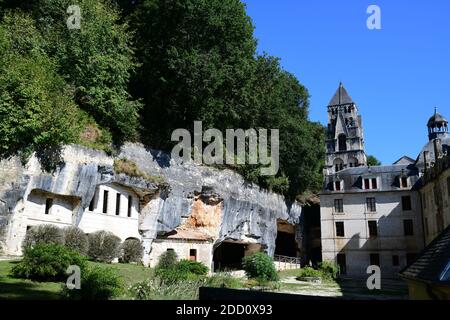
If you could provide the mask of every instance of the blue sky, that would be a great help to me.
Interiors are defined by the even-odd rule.
[[[384,1],[344,0],[319,0],[315,1],[297,0],[243,0],[247,5],[247,11],[255,26],[255,35],[258,40],[258,51],[279,57],[283,68],[296,75],[300,82],[308,88],[310,95],[310,119],[326,124],[327,120],[326,106],[341,81],[359,108],[363,118],[366,152],[374,155],[385,164],[392,163],[403,155],[415,158],[427,140],[426,122],[437,106],[440,113],[449,118],[450,114],[450,0],[394,0]],[[367,15],[366,10],[371,3],[381,7],[381,30],[369,30],[366,26]]]

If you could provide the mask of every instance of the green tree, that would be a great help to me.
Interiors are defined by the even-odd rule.
[[[255,41],[253,37],[253,28],[250,18],[246,15],[244,6],[239,0],[144,0],[131,17],[131,24],[135,30],[137,54],[141,64],[134,86],[136,95],[144,99],[145,105],[142,111],[144,130],[142,139],[154,147],[166,149],[171,147],[171,132],[176,128],[192,128],[193,120],[202,120],[205,127],[215,127],[219,129],[245,127],[241,124],[246,114],[251,113],[248,107],[248,87],[252,70],[253,56],[255,52]]]
[[[4,158],[17,154],[27,156],[36,150],[41,155],[47,150],[57,149],[63,144],[72,142],[76,140],[77,124],[77,109],[72,100],[65,82],[56,72],[56,66],[53,60],[47,57],[42,48],[42,39],[31,18],[20,12],[9,12],[4,16],[0,26],[0,77],[0,157]]]
[[[81,7],[81,29],[67,29],[66,21],[69,16],[66,11],[69,6],[74,4],[72,0],[26,0],[21,7],[31,13],[36,21],[45,41],[45,50],[57,63],[59,72],[66,80],[74,86],[74,98],[78,105],[92,116],[101,127],[109,129],[117,142],[135,139],[138,126],[138,111],[140,104],[137,100],[133,99],[128,92],[128,85],[137,65],[134,56],[134,52],[131,46],[131,33],[128,28],[127,24],[119,21],[120,16],[117,7],[108,1],[88,0],[79,0],[75,3]]]
[[[367,158],[367,165],[372,166],[377,166],[381,165],[381,163],[375,156],[371,155],[370,154]]]

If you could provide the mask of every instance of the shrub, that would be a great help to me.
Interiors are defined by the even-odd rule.
[[[88,245],[88,238],[86,234],[79,228],[74,226],[70,226],[63,229],[64,240],[64,244],[65,246],[74,250],[78,252],[83,255],[87,255]]]
[[[158,263],[156,267],[156,270],[161,269],[167,269],[175,267],[175,266],[177,263],[177,257],[176,253],[172,250],[169,250],[160,255]]]
[[[63,233],[61,229],[53,225],[47,224],[40,225],[34,226],[27,230],[25,238],[22,244],[22,248],[24,251],[28,247],[34,246],[38,244],[47,244],[51,243],[56,244],[64,244],[64,238]]]
[[[63,295],[70,299],[79,300],[107,300],[116,297],[122,293],[123,288],[123,284],[122,280],[114,268],[106,267],[94,266],[81,273],[81,288],[71,290],[64,286]]]
[[[217,273],[207,279],[206,282],[205,286],[219,288],[241,288],[244,286],[243,285],[240,280],[232,276],[231,274],[227,273]]]
[[[131,177],[139,177],[144,179],[150,182],[152,182],[160,184],[164,184],[165,182],[164,178],[160,176],[154,176],[148,175],[140,170],[135,162],[129,159],[123,158],[119,159],[115,159],[113,165],[115,173],[119,174],[122,173],[127,175]]]
[[[121,261],[125,263],[135,262],[138,263],[142,261],[143,253],[144,249],[140,241],[136,239],[126,239],[121,246]]]
[[[25,250],[23,259],[11,269],[11,276],[17,278],[22,278],[40,281],[64,281],[67,277],[66,270],[71,265],[75,265],[79,266],[81,270],[84,270],[86,265],[86,259],[76,252],[62,245],[49,243],[51,244],[38,244],[32,247],[27,247]]]
[[[181,273],[191,273],[197,275],[205,275],[207,274],[209,269],[203,263],[195,261],[185,260],[181,260],[176,264],[175,269]]]
[[[308,277],[318,277],[322,278],[322,272],[311,267],[307,267],[300,269],[300,270],[297,278]]]
[[[120,238],[114,235],[113,233],[105,231],[98,231],[88,235],[88,244],[89,242],[88,251],[88,256],[92,259],[96,261],[111,263],[113,259],[118,258],[119,254]]]
[[[152,279],[140,282],[133,285],[128,289],[132,298],[138,300],[197,300],[199,288],[205,284],[205,279],[184,280],[169,283],[157,277],[157,278]]]
[[[322,261],[324,262],[320,262],[318,266],[318,270],[322,272],[324,279],[331,280],[333,280],[337,278],[337,273],[338,275],[339,268],[335,263],[328,261]]]
[[[277,281],[279,278],[274,264],[272,258],[265,253],[258,252],[243,258],[242,264],[247,276],[250,278],[257,279],[260,281]]]

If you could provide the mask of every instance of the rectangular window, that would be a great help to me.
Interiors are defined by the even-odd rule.
[[[425,235],[426,233],[427,237],[429,235],[429,231],[428,220],[427,218],[424,218]]]
[[[413,220],[409,219],[405,219],[407,220],[403,220],[404,230],[404,235],[407,236],[413,236]]]
[[[344,254],[337,254],[337,263],[339,267],[339,271],[341,275],[345,275],[346,273],[346,255]]]
[[[377,189],[377,179],[375,178],[370,179],[372,180],[372,189]]]
[[[95,203],[95,192],[93,197],[94,198],[92,198],[90,203],[89,206],[89,211],[94,211]]]
[[[49,214],[53,204],[53,200],[52,198],[48,198],[46,199],[45,208],[45,214]]]
[[[107,213],[108,209],[108,196],[109,192],[106,190],[104,190],[103,197],[103,208],[102,212],[105,213]]]
[[[395,266],[399,266],[399,256],[397,255],[393,255],[392,258],[392,265]]]
[[[335,185],[334,188],[335,191],[340,191],[341,189],[341,182],[339,181],[335,181],[334,184]]]
[[[408,211],[412,210],[411,199],[411,197],[409,196],[402,196],[402,210],[404,211]]]
[[[375,253],[376,254],[370,254],[370,265],[375,265],[380,266],[380,259],[379,254]]]
[[[364,179],[364,189],[370,189],[370,179]]]
[[[344,237],[345,234],[344,229],[344,222],[337,222],[335,223],[336,227],[336,236],[339,237]]]
[[[366,198],[367,211],[372,212],[376,212],[376,202],[375,198],[371,197],[372,198]]]
[[[119,194],[118,192],[116,195],[116,215],[119,216],[120,214],[121,197],[121,196],[120,192]]]
[[[197,261],[197,250],[195,249],[190,249],[189,254],[189,260],[193,261]]]
[[[408,186],[408,178],[406,177],[401,177],[401,188],[407,188]]]
[[[172,248],[167,248],[166,252],[167,251],[168,252],[172,252],[175,250]]]
[[[377,221],[368,221],[369,235],[371,237],[377,237],[378,234],[377,229]]]
[[[335,199],[334,202],[334,209],[336,213],[342,213],[343,211],[343,199]]]
[[[427,207],[426,198],[426,194],[424,194],[426,193],[422,194],[422,200],[423,208],[426,209]]]
[[[130,217],[131,217],[132,211],[132,209],[133,199],[131,195],[129,195],[128,198],[128,205],[127,216]]]

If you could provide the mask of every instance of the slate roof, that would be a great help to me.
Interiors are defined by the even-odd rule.
[[[437,126],[441,126],[444,123],[448,123],[448,121],[440,114],[436,111],[434,115],[433,116],[429,118],[427,125],[429,127]]]
[[[338,105],[349,104],[353,103],[353,101],[344,87],[342,83],[340,83],[339,86],[330,102],[329,101],[329,106]]]
[[[405,190],[400,188],[400,176],[404,174],[410,177],[411,189],[416,191],[420,186],[419,173],[417,167],[413,164],[398,164],[396,165],[370,166],[372,167],[364,166],[347,168],[336,173],[325,177],[325,186],[324,193],[331,192],[333,189],[333,182],[336,177],[342,181],[344,181],[344,188],[340,192],[363,192],[386,191],[392,191]],[[363,178],[380,177],[379,182],[379,187],[375,190],[371,189],[367,190],[363,189]]]
[[[427,160],[428,163],[436,161],[435,160],[434,148],[434,144],[433,140],[430,140],[423,148],[419,154],[417,160],[416,164],[420,169],[424,168],[424,162],[423,155],[425,151],[428,151]],[[442,148],[442,152],[444,153],[449,150],[450,150],[450,136],[446,135],[441,138],[440,137]]]
[[[446,229],[431,242],[419,255],[418,259],[401,271],[400,274],[403,278],[417,280],[431,283],[448,284],[450,285],[450,270],[448,269],[450,264],[450,224]]]

